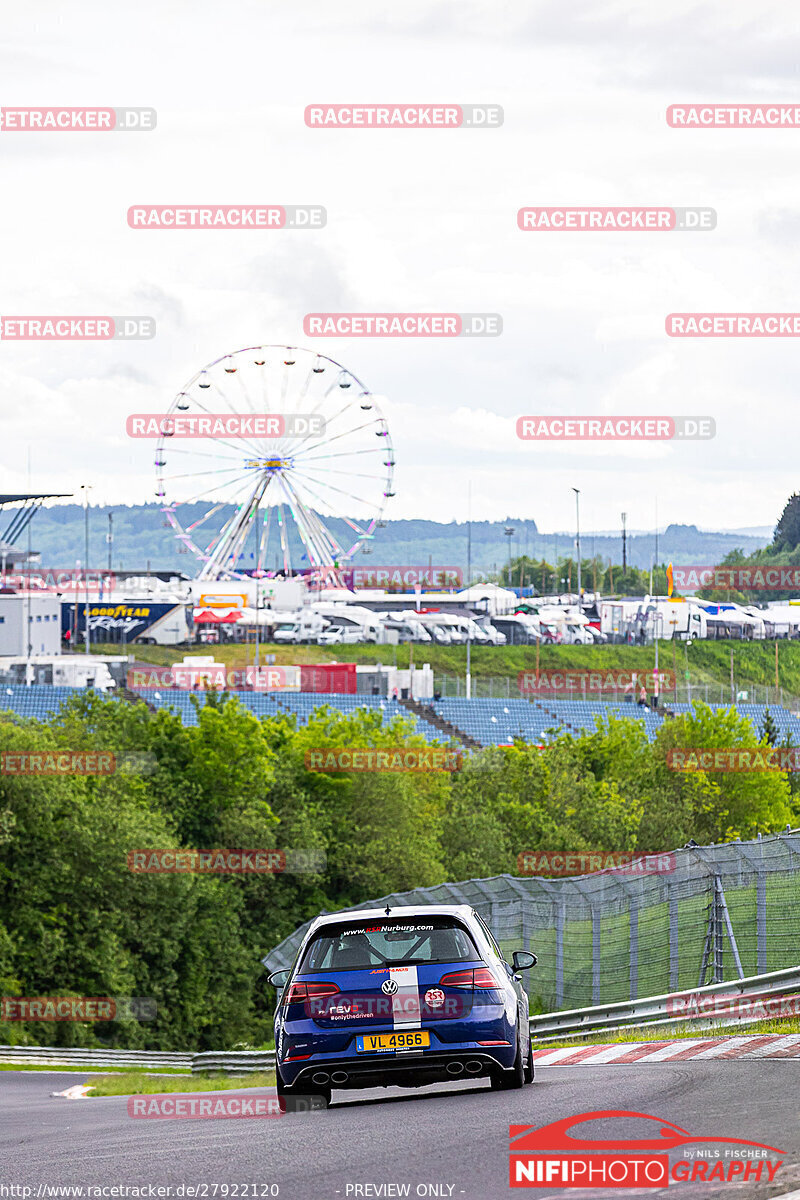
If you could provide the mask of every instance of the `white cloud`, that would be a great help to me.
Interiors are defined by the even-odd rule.
[[[678,131],[665,126],[666,105],[686,99],[788,99],[796,81],[797,33],[783,4],[712,3],[701,7],[687,0],[656,10],[624,0],[499,8],[485,0],[457,4],[418,0],[388,10],[362,0],[339,3],[232,0],[224,12],[209,0],[125,9],[79,0],[64,20],[60,6],[45,0],[34,19],[22,7],[10,15],[3,59],[6,104],[153,104],[160,114],[156,132],[133,134],[0,134],[5,169],[0,204],[3,313],[151,313],[159,326],[154,342],[71,344],[0,343],[6,437],[1,458],[9,487],[23,487],[29,445],[35,486],[68,490],[94,481],[96,498],[133,502],[153,499],[152,454],[122,434],[127,411],[159,411],[199,367],[227,351],[263,341],[304,343],[302,316],[310,311],[499,311],[505,320],[501,338],[442,340],[321,340],[319,346],[387,395],[399,469],[390,516],[465,517],[466,479],[473,479],[473,516],[517,514],[568,526],[574,486],[581,486],[597,525],[614,525],[620,510],[659,496],[661,519],[712,527],[773,523],[794,483],[795,346],[771,340],[678,341],[665,337],[664,318],[670,310],[787,310],[796,305],[794,131]],[[719,424],[715,442],[678,447],[523,446],[513,431],[518,414],[709,413]],[[718,229],[708,234],[522,234],[515,213],[524,204],[709,204],[719,213]],[[506,121],[499,131],[310,130],[302,122],[306,103],[386,99],[501,103]],[[323,203],[329,224],[320,232],[133,231],[125,223],[131,203]]]

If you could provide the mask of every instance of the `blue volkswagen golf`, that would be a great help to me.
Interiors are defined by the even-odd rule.
[[[524,950],[515,952],[509,965],[477,911],[468,906],[432,905],[366,910],[321,916],[311,924],[290,970],[274,972],[269,980],[278,990],[275,1024],[278,1093],[286,1110],[308,1104],[307,1097],[328,1104],[332,1088],[413,1087],[452,1079],[488,1077],[494,1089],[518,1088],[534,1080],[528,1004],[520,973],[536,965],[536,956]]]

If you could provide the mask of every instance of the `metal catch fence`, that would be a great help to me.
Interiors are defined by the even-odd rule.
[[[613,869],[564,879],[503,876],[416,889],[371,900],[350,910],[433,903],[470,904],[484,918],[508,960],[514,949],[532,949],[540,958],[537,967],[525,975],[535,1013],[624,1001],[762,974],[796,965],[800,946],[800,831],[791,831],[751,841],[685,848],[659,857],[660,873],[642,874]],[[271,972],[290,966],[307,927],[307,923],[270,951],[262,961]]]

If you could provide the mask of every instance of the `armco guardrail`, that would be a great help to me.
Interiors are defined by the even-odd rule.
[[[223,1071],[234,1074],[243,1074],[275,1070],[275,1051],[220,1051],[218,1052],[204,1052],[193,1055],[191,1059],[192,1074],[211,1071]]]
[[[535,1016],[530,1019],[531,1033],[539,1040],[545,1037],[572,1036],[589,1032],[610,1032],[633,1025],[646,1024],[670,1025],[698,1019],[719,1021],[726,1019],[708,1011],[702,1011],[699,1001],[706,997],[720,996],[741,998],[754,997],[766,994],[775,997],[800,991],[800,966],[769,973],[631,1001],[556,1012]],[[670,1015],[671,1002],[689,996],[697,999],[698,1004],[692,1006],[697,1012]],[[726,1020],[733,1021],[737,1018],[730,1016]]]
[[[581,1009],[566,1010],[530,1017],[530,1032],[539,1040],[590,1033],[607,1033],[633,1025],[670,1025],[695,1019],[720,1021],[720,1016],[703,1010],[702,1000],[720,996],[742,999],[764,996],[776,998],[800,992],[800,965],[792,968],[663,995]],[[216,1071],[238,1075],[275,1070],[275,1051],[211,1051],[202,1053],[137,1051],[29,1046],[0,1046],[0,1063],[85,1066],[94,1068],[135,1067],[154,1069],[159,1067],[190,1068],[193,1074]],[[670,1002],[687,997],[692,997],[692,1012],[670,1015]]]
[[[64,1065],[98,1067],[141,1067],[145,1068],[170,1067],[191,1068],[193,1054],[186,1052],[171,1052],[30,1046],[23,1045],[9,1046],[2,1045],[0,1049],[0,1063],[19,1063],[23,1065]]]

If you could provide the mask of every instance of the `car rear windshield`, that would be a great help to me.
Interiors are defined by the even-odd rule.
[[[433,916],[429,918],[384,919],[371,922],[350,922],[327,926],[315,936],[306,949],[300,968],[300,973],[355,970],[397,965],[480,961],[480,956],[465,928],[449,917]]]

